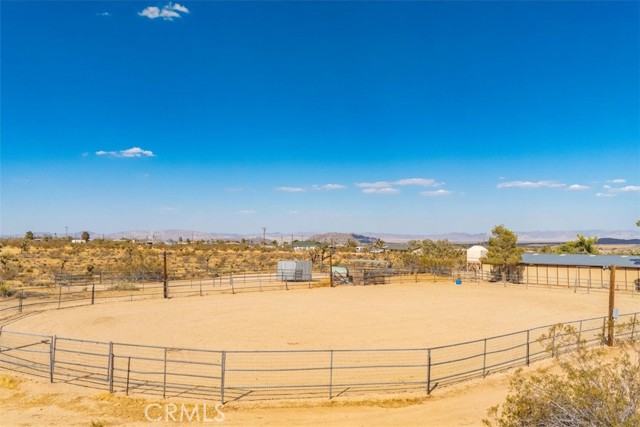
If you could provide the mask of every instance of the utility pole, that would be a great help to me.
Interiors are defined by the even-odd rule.
[[[165,250],[163,253],[163,295],[165,299],[169,298],[168,287],[167,263],[167,253]]]
[[[262,227],[263,233],[263,244],[266,245],[266,229],[267,229],[266,227]]]
[[[610,271],[609,296],[609,305],[608,324],[608,328],[607,345],[611,347],[614,345],[614,315],[615,293],[615,274],[616,268],[614,264],[609,267]]]
[[[329,268],[330,282],[330,286],[331,288],[334,287],[334,279],[332,269],[332,251],[330,248],[329,255]]]
[[[332,255],[334,250],[333,241],[334,240],[331,240],[331,244],[329,248],[329,267],[330,283],[330,287],[334,287],[334,280],[332,268]]]

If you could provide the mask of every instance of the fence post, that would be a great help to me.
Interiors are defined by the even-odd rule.
[[[607,340],[606,327],[606,323],[607,319],[605,316],[603,319],[602,335],[603,341],[602,340],[602,345],[606,344]]]
[[[581,334],[583,326],[583,320],[580,320],[579,325],[578,339],[578,343],[580,342],[581,338]]]
[[[487,344],[487,340],[485,337],[484,341],[483,356],[483,378],[485,378],[486,374],[486,362]]]
[[[92,287],[91,300],[91,305],[94,305],[95,297],[95,283],[92,283]]]
[[[167,372],[167,348],[164,348],[164,356],[163,375],[163,398],[166,398],[166,392]]]
[[[426,389],[427,395],[430,395],[431,389],[431,349],[427,349],[427,372]]]
[[[108,360],[107,373],[107,382],[110,382],[111,374],[111,364],[112,362],[111,355],[113,351],[113,343],[111,342],[109,342],[108,352],[107,356]]]
[[[637,313],[635,313],[634,316],[632,324],[632,328],[630,337],[630,341],[633,341],[634,331],[635,333],[635,328],[637,320]]]
[[[20,293],[19,298],[18,309],[19,313],[22,313],[23,309],[23,297],[24,299],[23,292],[25,291],[21,290]]]
[[[529,366],[530,364],[530,330],[527,330],[526,333],[526,366]]]
[[[130,367],[131,357],[128,357],[127,369],[126,386],[126,396],[128,396],[129,389],[130,373]]]
[[[329,384],[329,399],[332,399],[333,377],[333,364],[334,354],[334,350],[330,350],[330,365],[329,369],[330,373]]]
[[[113,344],[111,341],[109,344],[109,353],[110,351],[109,360],[109,392],[113,394],[114,378],[114,371],[115,359],[113,351]]]
[[[61,301],[61,296],[62,286],[60,286],[59,289],[59,296],[58,305],[58,309],[60,309]]]
[[[232,294],[235,294],[234,284],[233,277],[234,276],[230,275],[229,279],[232,290]]]
[[[50,345],[50,383],[54,383],[54,371],[55,357],[56,341],[56,337],[54,334],[51,338]]]
[[[221,354],[221,367],[220,382],[220,391],[221,403],[224,404],[225,402],[224,396],[225,394],[225,383],[226,361],[226,351],[222,351]]]

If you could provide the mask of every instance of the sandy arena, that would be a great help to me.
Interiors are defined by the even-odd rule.
[[[6,329],[93,340],[208,349],[214,350],[424,348],[482,338],[550,324],[606,315],[608,307],[607,291],[592,292],[509,285],[465,283],[461,286],[448,283],[415,283],[362,287],[345,287],[187,297],[164,300],[155,299],[54,310],[26,317],[6,325]],[[405,399],[391,396],[388,400],[357,399],[316,402],[239,403],[227,406],[224,425],[234,426],[379,425],[451,426],[480,425],[488,407],[500,403],[507,393],[507,374],[499,373],[482,380],[475,380],[445,388],[431,395]],[[89,426],[94,419],[108,425],[154,426],[144,419],[141,408],[147,400],[122,396],[110,396],[98,390],[85,390],[63,383],[50,384],[18,376],[22,383],[14,387],[0,381],[1,424],[31,426],[50,425]],[[640,311],[640,295],[620,294],[615,297],[620,314]]]

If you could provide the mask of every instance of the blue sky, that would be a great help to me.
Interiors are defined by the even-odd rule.
[[[101,233],[140,229],[181,229],[239,233],[325,231],[425,234],[455,232],[487,233],[498,223],[515,230],[632,229],[640,216],[640,2],[312,2],[192,2],[1,1],[1,234],[21,234],[28,230],[58,232],[88,230]]]

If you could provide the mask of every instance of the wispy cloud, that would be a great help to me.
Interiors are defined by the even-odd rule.
[[[444,184],[433,179],[421,178],[406,178],[393,181],[384,181],[366,182],[356,183],[355,186],[361,188],[363,193],[368,194],[392,194],[399,193],[400,189],[396,187],[408,186],[431,187],[437,187]]]
[[[623,188],[614,189],[614,191],[619,192],[640,192],[640,186],[628,185],[630,186],[621,187]]]
[[[125,158],[153,157],[155,156],[153,152],[149,150],[145,150],[139,147],[133,147],[125,150],[113,151],[107,151],[101,150],[94,153],[98,156],[112,157]]]
[[[375,188],[379,189],[383,188],[387,188],[392,187],[390,183],[386,181],[379,181],[375,182],[370,182],[356,183],[355,185],[358,187],[367,189],[368,188]]]
[[[417,178],[410,178],[398,180],[393,182],[394,185],[403,186],[409,186],[409,185],[429,187],[434,186],[438,186],[442,184],[433,179]]]
[[[400,190],[396,188],[390,187],[382,187],[378,188],[374,187],[368,187],[370,188],[365,188],[361,191],[366,194],[395,194],[399,192]]]
[[[640,192],[640,186],[636,185],[627,185],[623,187],[615,187],[608,185],[603,185],[603,191],[596,194],[597,197],[615,197],[621,193],[629,193]],[[613,180],[608,182],[618,181],[618,183],[625,183],[625,180]]]
[[[311,188],[314,190],[324,190],[328,191],[341,190],[346,188],[346,186],[339,184],[327,184],[323,185],[313,185]]]
[[[99,12],[101,13],[97,13],[96,16],[99,16],[108,17],[112,15],[108,12]]]
[[[392,187],[391,183],[384,181],[378,181],[376,182],[369,182],[355,183],[356,187],[362,188],[362,192],[366,194],[394,194],[400,191],[396,188]]]
[[[163,20],[170,21],[176,18],[180,18],[183,16],[180,14],[189,14],[190,12],[186,7],[180,4],[176,3],[169,3],[161,7],[153,6],[147,7],[137,14],[140,16],[146,17],[150,19],[157,19],[159,18]]]
[[[590,187],[588,186],[577,184],[573,184],[566,187],[567,192],[568,191],[585,191],[590,189]]]
[[[293,193],[296,192],[303,192],[305,191],[304,188],[298,187],[285,186],[281,186],[276,188],[277,191]]]
[[[614,184],[623,184],[627,182],[625,181],[627,180],[618,178],[619,179],[616,179],[608,180],[607,183]]]
[[[543,180],[539,181],[512,181],[499,183],[496,188],[561,188],[566,187],[566,184],[557,181],[547,180]]]
[[[432,191],[426,191],[420,192],[421,195],[427,197],[434,197],[449,196],[453,194],[453,192],[448,190],[440,189],[438,190]]]

